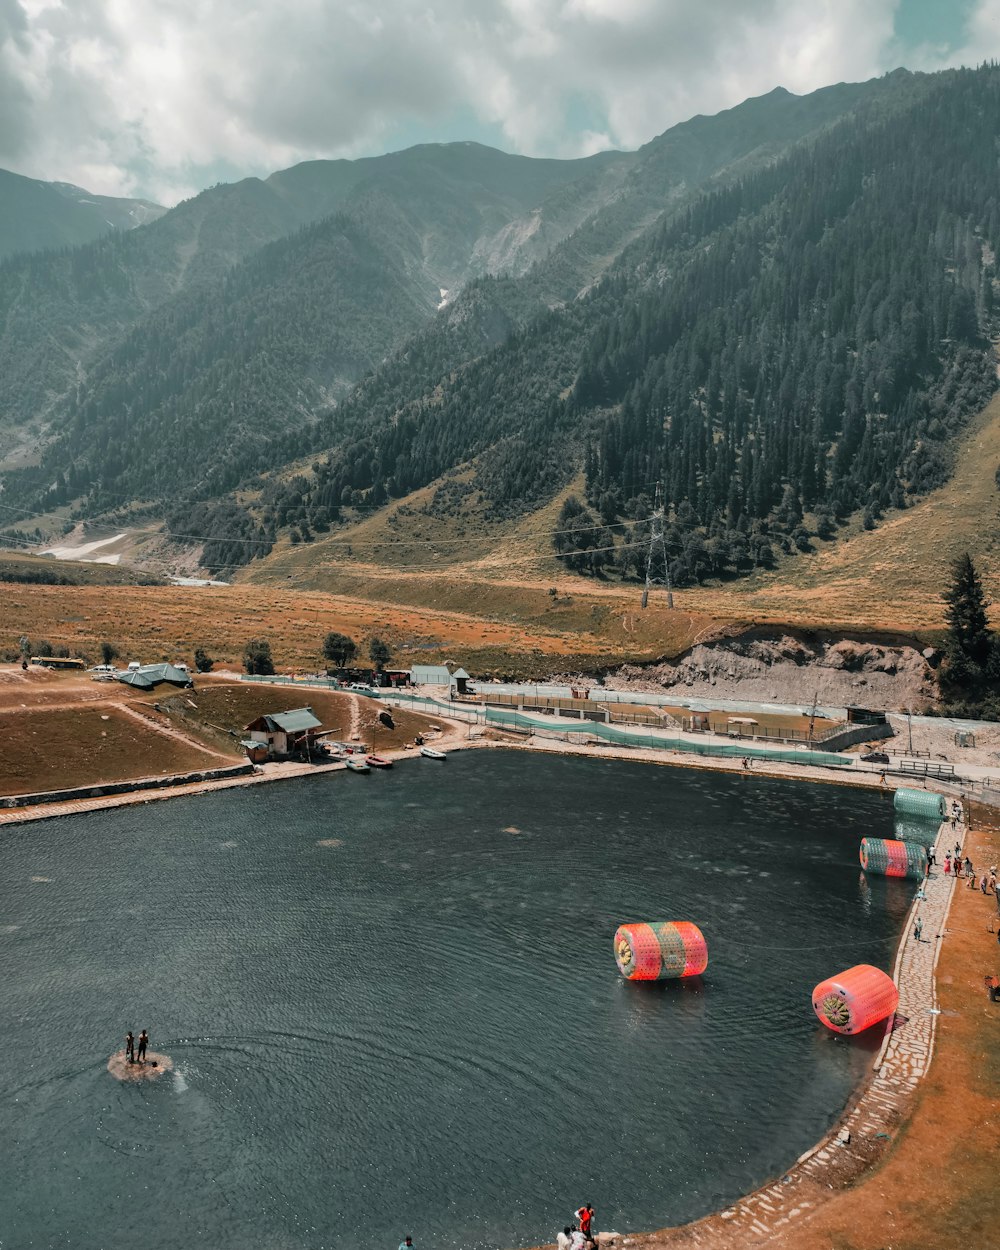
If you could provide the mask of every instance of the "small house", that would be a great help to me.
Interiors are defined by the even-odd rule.
[[[468,694],[468,682],[471,680],[469,675],[463,668],[459,668],[456,672],[451,675],[451,684],[456,694],[460,695],[464,695]]]
[[[261,715],[244,728],[244,734],[248,741],[265,745],[269,759],[308,751],[310,746],[322,731],[322,723],[314,715],[309,706],[280,713]]]

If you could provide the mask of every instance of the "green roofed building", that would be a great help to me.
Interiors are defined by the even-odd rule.
[[[148,690],[162,683],[168,683],[184,688],[193,687],[193,681],[189,673],[168,663],[146,665],[116,674],[118,681],[136,688]]]
[[[290,755],[304,750],[308,751],[309,746],[322,729],[322,723],[314,715],[310,706],[279,713],[262,715],[245,727],[244,733],[250,741],[265,746],[270,757]]]

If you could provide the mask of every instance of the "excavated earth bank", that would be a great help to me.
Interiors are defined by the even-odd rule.
[[[937,652],[906,641],[883,642],[787,633],[777,635],[754,631],[729,639],[700,644],[676,660],[643,667],[626,665],[604,679],[608,688],[652,692],[674,689],[680,696],[709,696],[755,702],[810,704],[815,699],[820,705],[859,705],[882,710],[909,709],[916,711],[931,707],[937,696],[936,672]]]

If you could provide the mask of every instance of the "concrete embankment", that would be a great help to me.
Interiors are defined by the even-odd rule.
[[[98,799],[143,791],[167,789],[208,781],[217,781],[251,776],[254,772],[254,767],[250,762],[230,767],[139,779],[50,791],[10,796],[0,796],[0,808],[10,809],[62,803],[83,799]]]

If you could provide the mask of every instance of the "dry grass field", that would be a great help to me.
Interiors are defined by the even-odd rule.
[[[366,697],[309,688],[246,684],[223,678],[199,676],[193,692],[164,685],[151,692],[138,691],[115,682],[96,681],[82,673],[57,673],[34,668],[25,673],[16,665],[0,665],[0,795],[13,795],[166,775],[228,766],[245,759],[239,745],[244,727],[260,715],[309,705],[325,728],[346,739],[356,733],[363,743],[384,749],[401,748],[429,726],[428,718],[408,711],[393,711],[394,729],[375,724],[379,705]]]
[[[321,638],[331,630],[347,633],[363,644],[376,634],[389,641],[396,665],[449,660],[479,675],[542,676],[553,671],[587,670],[677,655],[697,642],[752,626],[817,628],[859,636],[892,633],[933,640],[944,625],[942,591],[951,558],[968,548],[982,571],[990,597],[1000,598],[1000,496],[994,475],[1000,462],[1000,396],[973,423],[958,450],[955,474],[946,486],[867,533],[858,527],[807,555],[784,559],[776,570],[731,582],[678,590],[668,611],[662,589],[642,611],[640,587],[570,575],[551,554],[549,535],[556,523],[561,497],[533,515],[490,527],[468,508],[441,519],[428,513],[431,487],[323,540],[279,547],[271,556],[243,571],[237,584],[224,588],[101,584],[123,579],[122,571],[63,565],[82,585],[0,584],[0,652],[12,653],[22,633],[97,659],[100,640],[113,642],[126,658],[192,660],[195,647],[202,647],[225,668],[239,668],[243,646],[252,637],[267,638],[280,671],[321,669]]]
[[[286,546],[242,575],[244,582],[264,586],[273,581],[391,605],[480,615],[498,622],[522,624],[538,631],[554,630],[577,638],[579,655],[646,656],[675,653],[716,628],[742,623],[790,625],[865,633],[934,634],[944,626],[942,591],[951,559],[968,549],[982,571],[989,595],[1000,600],[1000,495],[995,476],[1000,460],[1000,395],[974,420],[958,448],[954,475],[946,485],[906,511],[890,515],[873,532],[849,526],[835,542],[817,542],[814,553],[781,559],[776,570],[741,579],[674,592],[675,612],[665,611],[660,590],[647,612],[640,609],[640,587],[582,578],[567,572],[552,554],[549,537],[563,496],[533,515],[483,531],[482,522],[464,514],[439,520],[422,512],[432,491],[430,487],[334,536],[303,547]],[[576,481],[562,495],[581,487]]]

